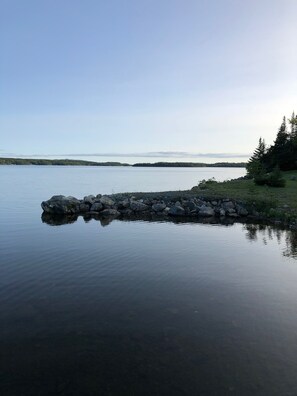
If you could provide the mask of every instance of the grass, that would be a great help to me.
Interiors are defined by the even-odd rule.
[[[261,212],[267,216],[273,218],[278,218],[290,221],[297,218],[297,180],[291,180],[292,175],[297,178],[297,171],[281,172],[286,181],[286,186],[282,188],[255,185],[252,180],[235,180],[223,182],[207,181],[203,187],[194,187],[192,191],[201,196],[209,198],[228,198],[252,204]]]

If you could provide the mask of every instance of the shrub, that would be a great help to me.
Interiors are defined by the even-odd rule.
[[[260,185],[266,185],[272,187],[285,187],[286,182],[284,178],[283,178],[280,170],[278,166],[270,173],[266,173],[262,172],[258,174],[254,177],[254,180],[255,184]]]
[[[268,176],[267,182],[265,183],[269,186],[274,187],[285,187],[286,182],[284,178],[283,178],[280,170],[279,167],[276,167]]]

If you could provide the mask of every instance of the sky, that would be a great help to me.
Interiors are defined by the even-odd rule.
[[[261,135],[270,145],[273,141],[283,117],[297,111],[297,44],[297,0],[119,0],[0,0],[0,156],[52,158],[71,158],[103,161],[146,162],[183,160],[196,162],[245,161],[255,148]]]

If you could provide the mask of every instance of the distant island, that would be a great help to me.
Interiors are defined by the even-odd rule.
[[[103,162],[87,161],[81,160],[59,159],[36,159],[14,158],[5,158],[1,157],[0,160],[0,165],[48,165],[71,166],[129,166],[129,164],[122,163],[118,162]]]
[[[0,160],[0,165],[47,165],[70,166],[122,166],[145,167],[246,167],[246,163],[242,162],[238,163],[228,162],[222,162],[210,164],[205,163],[183,162],[167,162],[145,163],[138,163],[131,165],[126,163],[114,162],[100,162],[79,160],[63,159],[42,159],[8,158],[2,157]]]
[[[221,162],[209,164],[207,163],[183,162],[157,162],[155,163],[137,163],[132,166],[137,167],[246,167],[246,163],[242,162],[238,163],[230,162]]]

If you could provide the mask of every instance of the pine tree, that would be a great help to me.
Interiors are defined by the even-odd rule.
[[[283,117],[283,121],[280,127],[273,145],[267,150],[267,154],[265,159],[267,170],[271,170],[277,166],[281,168],[286,167],[287,158],[288,144],[287,145],[289,136],[287,132],[287,128],[286,117]]]
[[[258,145],[254,152],[252,156],[249,160],[246,168],[249,176],[254,178],[254,177],[263,173],[265,173],[265,169],[263,161],[266,153],[266,145],[264,139],[260,138],[259,141]]]
[[[289,119],[289,123],[291,124],[291,129],[290,138],[295,142],[297,139],[297,114],[296,117],[294,112],[293,111],[290,121]]]

